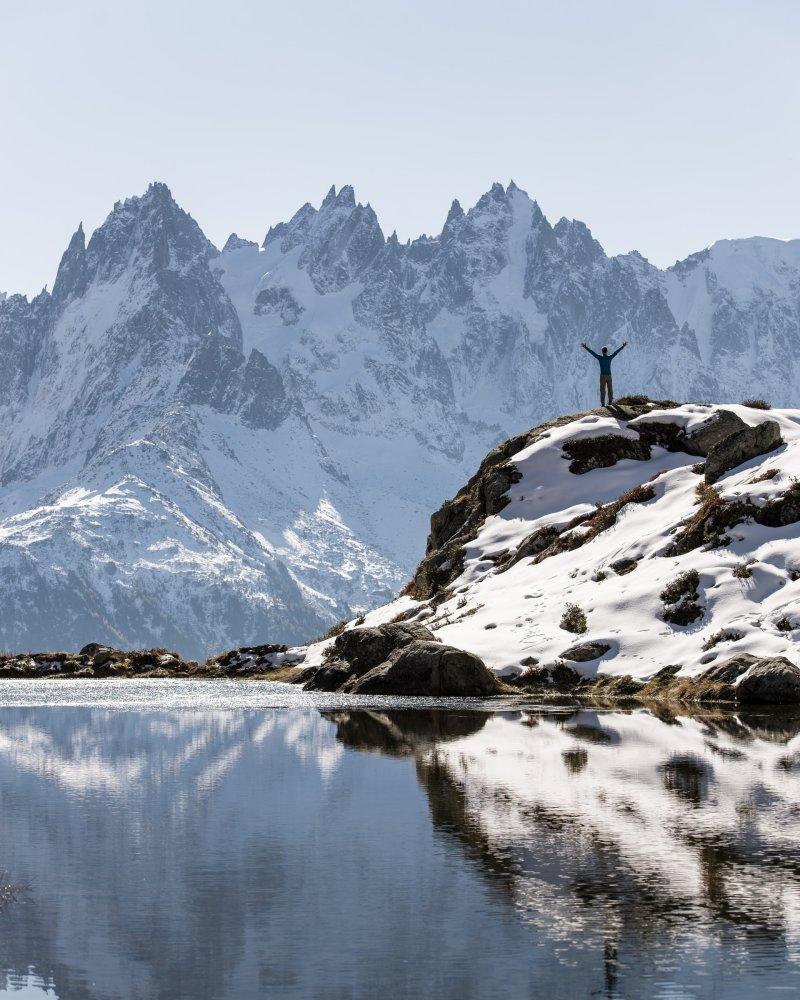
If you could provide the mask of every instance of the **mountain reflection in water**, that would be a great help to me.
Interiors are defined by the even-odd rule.
[[[709,714],[662,718],[647,712],[520,711],[491,714],[468,710],[160,709],[133,711],[86,707],[0,708],[0,864],[7,886],[26,886],[0,909],[0,959],[8,981],[0,996],[82,998],[417,997],[748,997],[769,989],[800,990],[800,716]]]

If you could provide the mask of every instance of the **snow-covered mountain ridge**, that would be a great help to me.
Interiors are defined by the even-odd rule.
[[[80,226],[64,254],[52,292],[0,299],[0,406],[6,431],[0,453],[0,564],[3,568],[0,643],[7,648],[76,648],[93,639],[126,646],[167,645],[195,657],[248,641],[297,641],[385,600],[409,578],[431,512],[458,486],[495,443],[557,413],[584,408],[596,398],[596,372],[577,344],[632,341],[614,365],[618,387],[678,398],[737,400],[757,393],[782,404],[793,401],[798,380],[793,361],[800,338],[800,241],[728,240],[661,272],[635,253],[609,259],[584,224],[563,219],[552,227],[535,202],[514,185],[495,185],[467,213],[454,201],[440,235],[403,244],[383,234],[372,207],[357,204],[352,188],[332,189],[318,209],[305,204],[290,221],[270,227],[262,246],[233,235],[219,253],[160,183],[119,204],[88,242]]]
[[[516,677],[532,667],[566,665],[586,677],[602,674],[647,679],[671,665],[683,676],[695,677],[737,654],[798,660],[800,612],[800,411],[692,404],[665,408],[646,404],[577,414],[544,424],[491,453],[471,482],[433,517],[427,555],[418,568],[410,593],[365,616],[366,627],[396,620],[424,623],[440,641],[478,655],[499,674]],[[307,661],[314,664],[325,646],[311,647]]]

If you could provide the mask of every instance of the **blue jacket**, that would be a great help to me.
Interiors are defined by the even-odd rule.
[[[611,375],[611,362],[621,351],[623,347],[618,348],[615,352],[607,355],[598,354],[589,348],[587,346],[585,349],[596,358],[600,365],[601,374]]]

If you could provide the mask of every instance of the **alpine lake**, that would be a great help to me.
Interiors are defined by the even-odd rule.
[[[800,714],[776,711],[655,713],[643,708],[604,710],[504,701],[434,701],[309,694],[285,684],[231,680],[0,681],[0,998],[75,1000],[243,1000],[247,998],[715,998],[800,996]]]

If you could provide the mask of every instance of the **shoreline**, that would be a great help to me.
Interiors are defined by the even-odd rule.
[[[705,711],[769,711],[800,712],[800,702],[756,700],[738,698],[732,685],[678,677],[665,681],[637,681],[630,677],[610,677],[605,675],[571,686],[554,684],[525,686],[507,683],[500,679],[500,688],[495,694],[466,696],[470,702],[486,706],[486,710],[516,709],[534,704],[566,709],[575,708],[607,710],[644,708],[659,714],[665,711],[671,714],[698,714]],[[103,672],[85,669],[73,672],[0,672],[0,681],[44,682],[97,681],[117,680],[130,681],[209,681],[228,680],[242,683],[295,685],[305,672],[303,666],[285,666],[242,674],[220,670],[155,668],[151,670]],[[407,700],[409,709],[415,707],[425,696],[396,693],[390,696],[393,704],[398,700]],[[436,695],[434,699],[457,708],[464,702],[464,696]],[[381,695],[368,696],[379,700]]]

